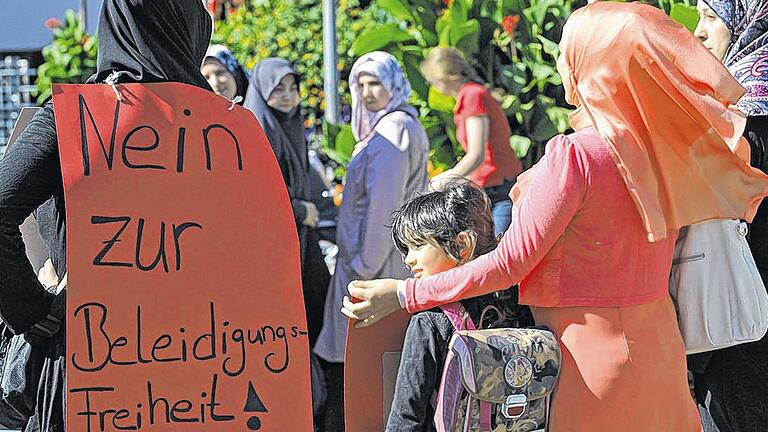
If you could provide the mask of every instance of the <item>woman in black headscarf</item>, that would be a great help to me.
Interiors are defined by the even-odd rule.
[[[39,384],[27,382],[27,390],[35,393],[26,432],[64,432],[65,406],[65,290],[58,294],[47,291],[39,282],[26,257],[19,226],[36,208],[41,232],[58,275],[66,275],[65,249],[66,235],[64,197],[53,107],[49,101],[36,115],[0,163],[0,318],[12,333],[25,335],[42,362]],[[90,83],[115,83],[180,82],[211,90],[199,71],[212,32],[212,20],[201,0],[104,0],[99,23],[97,73],[89,79]],[[27,377],[33,380],[37,374]]]
[[[310,201],[309,181],[310,170],[303,121],[299,106],[298,75],[287,60],[276,58],[267,58],[258,63],[252,71],[251,80],[246,96],[244,106],[254,112],[271,144],[281,169],[291,202],[299,235],[301,255],[302,282],[307,318],[310,347],[312,347],[322,326],[325,297],[330,280],[330,276],[318,244],[318,236],[314,228],[318,218],[318,212],[314,204]]]
[[[330,276],[318,244],[319,237],[315,229],[318,219],[318,211],[310,199],[310,170],[307,145],[304,134],[304,127],[299,105],[298,75],[287,60],[276,58],[266,58],[256,65],[253,70],[244,105],[256,115],[273,149],[283,176],[295,217],[300,245],[302,284],[310,347],[310,353],[322,328],[325,298],[330,280]],[[311,353],[311,359],[313,411],[316,415],[320,412],[325,392],[317,358]]]

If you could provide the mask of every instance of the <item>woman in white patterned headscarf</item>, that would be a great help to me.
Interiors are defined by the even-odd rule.
[[[418,120],[418,111],[407,103],[411,93],[411,87],[395,58],[388,53],[377,51],[365,55],[356,61],[350,75],[350,90],[352,98],[352,128],[358,142],[364,141],[383,117],[396,111],[401,111]],[[363,92],[369,88],[361,88],[359,80],[361,75],[372,77],[381,84],[381,88],[386,91],[388,97],[382,108],[378,106],[369,106],[365,100],[372,100],[372,96]]]
[[[395,57],[383,52],[372,52],[358,59],[353,66],[349,80],[352,98],[352,127],[357,143],[354,154],[347,168],[343,203],[340,210],[337,231],[339,253],[336,270],[328,292],[323,327],[314,349],[321,358],[338,366],[343,363],[348,321],[339,311],[342,297],[347,294],[347,285],[351,280],[406,276],[408,273],[391,239],[392,213],[414,194],[425,189],[428,181],[427,170],[429,142],[424,129],[419,122],[417,110],[407,103],[412,89]]]
[[[737,107],[748,117],[743,135],[749,144],[751,152],[750,165],[768,174],[768,0],[698,0],[697,7],[700,18],[695,34],[716,58],[722,61],[746,92],[737,103]],[[765,430],[768,417],[768,335],[759,341],[690,356],[689,367],[693,373],[696,393],[700,402],[705,402],[720,432],[735,432]],[[768,201],[764,198],[749,228],[748,243],[763,282],[768,286]]]

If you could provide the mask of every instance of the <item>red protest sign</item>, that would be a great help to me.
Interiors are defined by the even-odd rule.
[[[297,236],[283,180],[271,148],[254,115],[207,91],[178,83],[119,85],[123,101],[118,103],[112,87],[104,85],[54,85],[54,103],[66,200],[68,284],[67,353],[67,430],[84,432],[129,429],[147,431],[214,431],[275,430],[308,431],[312,429],[308,345],[300,279]]]
[[[402,310],[392,314],[373,326],[357,329],[354,321],[350,321],[349,326],[345,354],[344,385],[345,417],[346,432],[367,432],[384,430],[388,418],[394,395],[397,373],[399,367],[402,348],[410,316],[406,311]]]

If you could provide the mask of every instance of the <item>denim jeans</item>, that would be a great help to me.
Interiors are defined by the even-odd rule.
[[[484,189],[492,203],[492,215],[495,227],[495,236],[505,232],[511,223],[512,203],[509,194],[512,187],[515,183],[516,179],[507,180],[501,185],[490,187]]]
[[[508,228],[511,222],[512,206],[512,201],[508,199],[494,203],[492,207],[492,215],[494,223],[495,231],[496,236],[505,232]]]

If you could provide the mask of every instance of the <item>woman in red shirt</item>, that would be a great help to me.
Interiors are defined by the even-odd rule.
[[[343,301],[343,313],[367,327],[402,306],[412,313],[443,304],[492,292],[520,281],[520,303],[530,305],[537,324],[547,326],[557,336],[563,352],[561,373],[551,407],[549,432],[648,431],[701,432],[699,416],[688,389],[685,352],[667,285],[678,230],[683,226],[715,218],[752,219],[762,198],[768,193],[768,177],[731,151],[741,145],[746,119],[735,105],[745,90],[689,31],[655,7],[637,3],[595,2],[572,13],[564,27],[557,67],[562,77],[567,101],[578,108],[570,121],[576,132],[552,138],[541,161],[517,182],[512,223],[496,249],[467,264],[430,277],[405,281],[383,280],[351,283],[348,292],[362,302]]]
[[[452,168],[434,178],[431,183],[432,189],[438,189],[453,177],[465,177],[485,189],[493,204],[493,216],[496,234],[500,234],[508,228],[511,218],[512,203],[508,196],[517,176],[522,170],[522,165],[509,143],[511,132],[506,116],[501,107],[493,98],[484,86],[472,81],[476,73],[455,48],[434,48],[421,65],[422,72],[431,85],[439,91],[457,99],[454,111],[454,119],[457,139],[465,151],[465,156]]]

